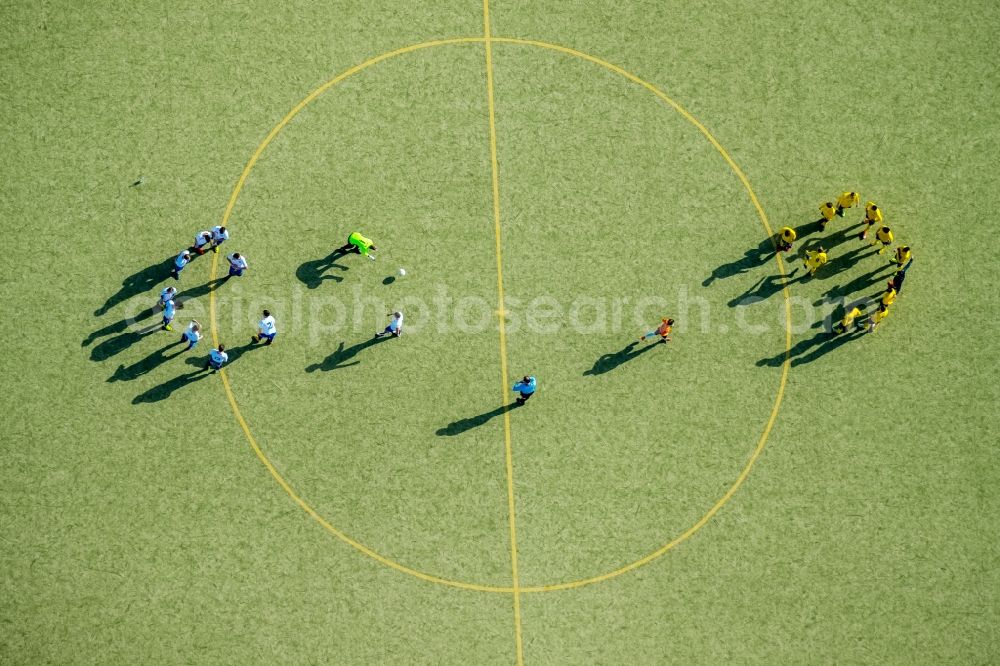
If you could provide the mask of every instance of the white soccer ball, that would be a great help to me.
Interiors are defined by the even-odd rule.
[[[399,268],[398,272],[400,276],[405,276],[406,274],[406,272],[404,268]]]

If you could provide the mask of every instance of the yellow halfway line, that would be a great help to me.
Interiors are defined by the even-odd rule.
[[[516,513],[513,474],[513,461],[509,411],[506,405],[508,375],[505,323],[505,306],[502,251],[499,182],[499,169],[497,153],[497,138],[495,118],[495,100],[489,0],[483,0],[484,42],[485,50],[492,181],[492,190],[497,280],[499,308],[498,317],[499,347],[501,374],[501,400],[504,405],[503,417],[510,539],[510,554],[512,577],[514,619],[517,663],[521,665],[524,661],[520,601],[520,589],[517,554]]]

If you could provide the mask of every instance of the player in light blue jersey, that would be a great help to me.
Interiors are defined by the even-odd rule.
[[[512,390],[519,393],[519,397],[515,400],[518,405],[524,405],[537,390],[537,379],[533,376],[524,376],[521,380],[513,385]]]
[[[163,310],[162,329],[166,331],[172,331],[171,321],[173,321],[175,314],[175,305],[173,299],[169,299],[163,305]]]
[[[188,342],[188,347],[184,350],[187,351],[193,349],[198,343],[202,337],[201,324],[196,320],[192,320],[187,328],[182,334],[180,342]]]
[[[179,280],[180,273],[191,260],[191,255],[189,251],[185,249],[180,253],[177,256],[174,260],[174,266],[171,272],[172,277],[176,280]]]
[[[225,351],[225,346],[221,344],[217,349],[212,349],[210,353],[209,358],[204,368],[206,370],[211,369],[212,373],[214,373],[222,368],[224,364],[228,361],[228,355]]]

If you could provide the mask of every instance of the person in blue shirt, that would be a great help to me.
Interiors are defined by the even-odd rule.
[[[245,257],[240,255],[237,251],[227,256],[230,265],[227,278],[234,276],[241,277],[248,268],[248,263]]]
[[[173,298],[166,300],[163,304],[163,313],[162,328],[166,331],[173,331],[171,323],[175,315],[175,306]]]
[[[374,336],[376,340],[386,335],[390,335],[393,337],[400,337],[402,333],[403,323],[403,315],[400,311],[396,311],[391,314],[390,322],[382,332],[376,332]]]
[[[186,330],[181,334],[180,343],[187,342],[189,346],[184,350],[187,351],[193,349],[198,343],[202,337],[201,326],[197,320],[192,320]]]
[[[225,351],[225,345],[220,344],[217,349],[212,349],[208,360],[203,370],[210,370],[214,373],[222,368],[224,364],[228,361],[228,355]]]
[[[174,259],[174,268],[172,269],[171,274],[175,280],[179,280],[179,274],[190,261],[192,256],[188,250],[184,250]]]
[[[513,385],[512,390],[518,392],[519,396],[516,400],[517,405],[523,405],[534,394],[537,389],[537,382],[535,376],[524,376],[521,380]]]
[[[218,253],[218,249],[221,244],[229,239],[230,235],[225,226],[216,226],[211,229],[212,237],[212,249],[214,253]]]
[[[176,288],[172,286],[169,286],[161,290],[159,300],[157,305],[160,309],[164,308],[166,302],[173,299],[177,294]]]

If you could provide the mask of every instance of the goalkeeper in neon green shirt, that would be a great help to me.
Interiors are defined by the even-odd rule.
[[[375,256],[370,254],[370,251],[378,249],[371,240],[365,237],[359,232],[354,232],[349,235],[347,244],[337,249],[336,253],[345,254],[355,252],[367,257],[371,260],[375,261]]]

